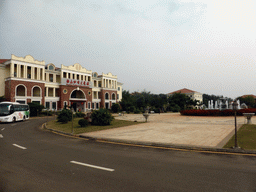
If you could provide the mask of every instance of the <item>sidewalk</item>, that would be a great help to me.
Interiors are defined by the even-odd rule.
[[[122,141],[129,142],[149,143],[153,143],[169,145],[190,146],[212,148],[222,148],[231,137],[233,136],[235,127],[234,124],[234,117],[204,117],[186,116],[182,116],[178,113],[163,113],[159,114],[151,114],[148,119],[148,122],[146,123],[119,128],[112,129],[94,132],[80,134],[87,137],[92,137],[100,139],[106,139]],[[116,116],[115,119],[143,122],[145,121],[144,117],[140,114],[126,114],[123,116]],[[238,127],[246,122],[244,117],[237,117]],[[252,119],[252,123],[255,123],[254,117]]]

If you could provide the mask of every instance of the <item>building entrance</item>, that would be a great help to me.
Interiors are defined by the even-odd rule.
[[[84,93],[85,92],[83,92],[80,90],[75,90],[71,93],[71,97],[70,99],[72,103],[73,108],[75,112],[86,112],[86,97]]]
[[[72,105],[75,112],[86,112],[86,102],[82,101],[72,101]]]

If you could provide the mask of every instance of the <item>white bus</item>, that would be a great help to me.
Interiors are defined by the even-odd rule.
[[[0,122],[11,122],[20,121],[24,121],[28,119],[29,119],[29,105],[25,104],[21,104],[16,102],[0,102]]]

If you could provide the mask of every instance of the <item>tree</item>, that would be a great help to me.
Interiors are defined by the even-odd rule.
[[[114,103],[113,105],[112,103],[111,110],[113,113],[116,113],[120,111],[120,105],[116,103]]]
[[[239,99],[240,103],[240,104],[244,103],[249,107],[247,108],[252,108],[256,107],[255,104],[255,100],[253,96],[249,96],[245,97],[240,97],[236,98]]]
[[[229,102],[233,100],[231,98],[223,97],[222,95],[220,96],[213,95],[203,94],[203,103],[207,108],[208,106],[208,102],[212,100],[213,100],[214,104],[215,102],[216,101],[222,99],[224,99],[228,101]]]
[[[129,92],[130,91],[123,90],[122,95],[122,99],[120,103],[121,107],[122,107],[122,111],[128,111],[128,108],[132,106],[134,106],[135,102],[133,98]]]
[[[36,116],[42,111],[43,108],[44,110],[44,106],[36,103],[28,103],[28,104],[30,108],[30,116],[33,116],[31,117]]]
[[[176,109],[180,108],[180,110],[183,110],[189,107],[192,107],[198,104],[198,101],[196,100],[192,100],[191,98],[184,94],[179,93],[175,93],[168,98],[168,99],[170,107],[170,109],[174,108]]]

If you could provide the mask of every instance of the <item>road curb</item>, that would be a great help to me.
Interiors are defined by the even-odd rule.
[[[256,151],[250,150],[246,150],[239,148],[235,149],[231,148],[207,148],[195,146],[179,145],[165,144],[161,143],[147,142],[143,142],[127,140],[112,139],[106,138],[95,137],[80,135],[73,134],[71,133],[67,133],[60,131],[48,128],[47,127],[45,122],[42,126],[42,128],[46,129],[53,132],[60,133],[60,134],[74,137],[79,138],[84,138],[93,141],[105,142],[123,145],[129,145],[141,147],[148,147],[164,149],[170,149],[188,151],[206,152],[219,153],[239,154],[252,155],[256,155]]]

